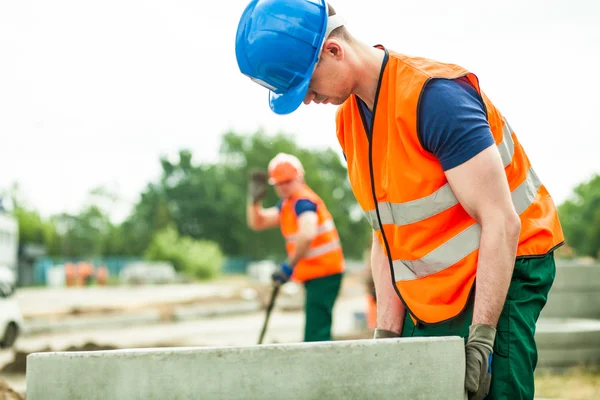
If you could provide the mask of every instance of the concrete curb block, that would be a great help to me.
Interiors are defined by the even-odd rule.
[[[27,400],[56,399],[114,400],[201,399],[278,399],[341,399],[350,400],[403,398],[420,400],[466,400],[464,389],[464,341],[457,337],[440,337],[283,344],[239,347],[117,350],[113,351],[36,353],[27,357]]]
[[[585,318],[600,319],[600,265],[567,265],[557,265],[555,281],[549,294],[547,303],[541,314],[541,318]]]
[[[539,353],[539,359],[538,366],[541,368],[561,368],[580,365],[595,364],[600,364],[600,320],[578,319],[540,319],[537,325],[535,337]]]

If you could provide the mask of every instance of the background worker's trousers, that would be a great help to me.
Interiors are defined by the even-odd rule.
[[[306,319],[304,337],[304,342],[325,341],[331,341],[331,336],[332,316],[334,304],[338,295],[341,284],[342,274],[336,274],[328,276],[305,281],[306,296],[305,305],[305,315]]]
[[[541,258],[517,259],[507,297],[497,327],[497,334],[493,350],[492,371],[492,381],[488,400],[532,400],[534,396],[534,371],[538,360],[537,348],[534,338],[537,319],[547,300],[548,293],[554,280],[556,271],[553,252]],[[437,325],[420,325],[416,327],[407,312],[402,333],[402,337],[433,336],[460,336],[467,339],[473,313],[473,301],[469,305],[463,313],[450,321]]]

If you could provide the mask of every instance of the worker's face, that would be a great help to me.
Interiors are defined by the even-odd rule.
[[[296,178],[294,179],[280,182],[275,184],[275,190],[279,198],[284,199],[291,197],[300,187],[302,182],[302,178]]]
[[[326,40],[317,65],[313,73],[307,93],[304,99],[304,104],[309,104],[313,102],[317,104],[329,104],[340,105],[351,95],[352,89],[352,82],[342,42],[335,38]]]

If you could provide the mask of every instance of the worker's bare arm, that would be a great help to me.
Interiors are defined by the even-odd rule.
[[[318,224],[318,218],[317,213],[310,211],[304,211],[298,218],[298,229],[295,240],[296,242],[294,254],[290,258],[288,262],[291,268],[292,268],[303,258],[307,255],[311,243],[317,234]]]
[[[514,208],[502,161],[496,146],[491,146],[468,161],[445,172],[449,182],[462,207],[481,225],[481,233],[476,280],[475,305],[473,319],[473,324],[487,324],[495,327],[503,307],[513,271],[520,230],[520,219]]]
[[[277,227],[279,224],[279,216],[280,212],[277,207],[263,208],[260,203],[253,204],[249,201],[247,208],[247,223],[249,227],[253,230],[258,231]]]
[[[371,254],[371,266],[377,299],[377,328],[380,329],[394,332],[401,335],[405,313],[405,309],[394,288],[395,283],[392,280],[389,262],[374,232]]]

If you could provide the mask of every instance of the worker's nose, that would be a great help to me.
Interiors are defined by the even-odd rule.
[[[304,99],[304,104],[308,105],[315,98],[316,94],[314,91],[309,90],[306,95]]]

